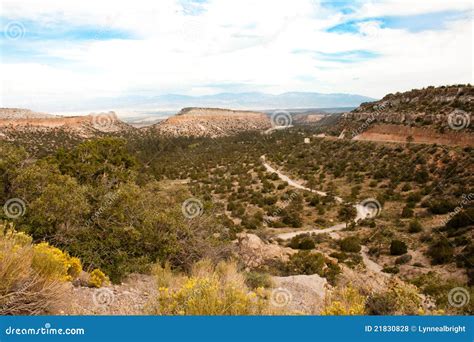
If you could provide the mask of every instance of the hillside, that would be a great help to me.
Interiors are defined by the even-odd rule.
[[[262,130],[269,129],[271,125],[269,117],[263,113],[258,112],[234,110],[215,108],[184,108],[178,114],[152,126],[151,130],[155,130],[160,134],[167,136],[199,136],[214,137],[230,135],[245,131]]]
[[[405,142],[409,140],[416,143],[435,143],[453,145],[469,146],[474,145],[473,126],[470,121],[474,110],[474,88],[470,85],[452,85],[454,86],[431,87],[420,89],[416,89],[403,93],[389,94],[379,101],[364,103],[354,110],[343,115],[337,124],[336,134],[345,131],[345,137],[350,139],[363,140]]]

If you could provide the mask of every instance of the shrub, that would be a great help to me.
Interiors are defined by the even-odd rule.
[[[450,212],[455,209],[456,205],[452,202],[448,200],[444,199],[439,199],[441,200],[435,200],[428,202],[428,208],[431,213],[436,214],[445,214]]]
[[[413,209],[407,206],[405,206],[402,210],[401,216],[402,218],[406,218],[413,217],[413,213],[414,213]]]
[[[334,286],[336,285],[337,276],[342,272],[341,268],[337,263],[333,263],[331,262],[327,264],[327,268],[324,271],[324,277],[327,279],[328,283]]]
[[[323,315],[363,315],[366,313],[365,309],[365,305],[366,297],[360,294],[359,291],[351,286],[348,286],[343,288],[337,288],[333,292],[329,292],[325,300],[325,304],[324,308],[321,313]]]
[[[78,278],[82,271],[82,264],[79,258],[73,257],[72,256],[69,260],[69,262],[68,275],[73,279],[74,279]]]
[[[421,310],[421,299],[417,289],[415,286],[403,283],[400,280],[392,279],[387,287],[387,291],[371,295],[367,300],[366,306],[368,314],[375,315],[411,315],[418,314]]]
[[[400,271],[398,266],[387,266],[382,269],[382,272],[386,273],[395,274],[399,273],[399,271]]]
[[[432,258],[432,262],[434,265],[439,264],[443,264],[449,262],[453,259],[454,253],[454,249],[451,245],[447,239],[440,239],[431,245],[428,251],[429,256]]]
[[[293,237],[288,245],[290,248],[297,249],[307,250],[314,249],[315,247],[315,243],[313,239],[308,235],[298,235]]]
[[[325,264],[324,258],[321,254],[317,253],[312,253],[309,251],[300,251],[297,253],[292,255],[287,265],[288,273],[294,275],[304,274],[308,275],[315,274],[323,275],[323,268]]]
[[[469,225],[473,225],[474,223],[473,219],[474,217],[474,207],[472,207],[460,212],[456,214],[447,222],[446,227],[455,229],[465,227]]]
[[[94,269],[90,274],[88,281],[88,285],[91,287],[99,288],[107,284],[109,280],[108,279],[106,275],[99,269]]]
[[[390,254],[393,255],[401,255],[407,253],[407,246],[403,241],[397,240],[392,240],[390,247]]]
[[[301,216],[298,211],[290,210],[283,210],[282,215],[282,222],[285,224],[290,226],[294,228],[300,228],[302,225],[302,221]]]
[[[412,220],[409,224],[409,230],[408,228],[409,233],[417,233],[422,231],[422,226],[418,220]]]
[[[43,242],[33,246],[33,252],[32,267],[36,269],[40,273],[46,277],[68,281],[77,277],[82,270],[80,261],[76,258],[72,258],[66,253],[55,247],[51,246],[47,242]]]
[[[269,288],[273,286],[272,280],[270,275],[266,273],[254,272],[248,272],[245,274],[245,278],[246,276],[245,282],[248,287],[252,289],[256,289],[261,287],[264,288]]]
[[[347,252],[356,253],[360,252],[361,248],[361,246],[360,241],[358,237],[346,237],[340,241],[340,247],[342,251]]]
[[[386,293],[377,293],[370,295],[367,299],[366,306],[366,310],[368,315],[390,315],[394,313],[397,309],[395,301],[391,298],[386,295]]]

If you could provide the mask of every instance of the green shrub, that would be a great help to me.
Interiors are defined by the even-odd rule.
[[[466,209],[456,214],[447,222],[446,227],[456,229],[469,226],[474,224],[474,207],[473,207]]]
[[[411,220],[409,224],[409,230],[408,228],[409,233],[417,233],[423,231],[422,226],[418,220]]]
[[[303,235],[298,235],[293,237],[288,245],[290,248],[297,249],[308,250],[313,249],[315,248],[315,244],[314,240],[308,235],[307,234]]]
[[[398,266],[387,266],[382,269],[382,272],[386,273],[395,274],[399,273],[399,271],[400,271]]]
[[[403,241],[397,240],[392,240],[390,247],[390,254],[393,255],[401,255],[407,253],[407,245]]]
[[[256,272],[249,272],[245,273],[245,282],[247,286],[251,289],[264,288],[269,288],[273,286],[273,283],[270,275],[266,273]]]
[[[453,259],[454,255],[454,247],[452,247],[448,240],[443,237],[432,244],[429,249],[428,253],[431,258],[434,265],[443,264],[449,262]]]
[[[406,218],[413,217],[414,212],[413,209],[407,206],[405,206],[402,210],[401,216],[402,218]]]
[[[308,275],[315,274],[323,275],[323,269],[325,262],[323,255],[317,253],[313,253],[309,251],[300,251],[291,256],[287,265],[288,274],[293,275],[304,274]]]
[[[361,248],[360,240],[358,237],[352,236],[354,237],[347,237],[341,240],[339,244],[342,251],[345,252],[356,253],[360,252]]]
[[[438,200],[433,200],[428,202],[428,208],[431,213],[436,214],[445,214],[450,212],[455,209],[456,205],[452,202],[446,199],[442,199]]]

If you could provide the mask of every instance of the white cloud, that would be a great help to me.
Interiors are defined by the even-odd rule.
[[[472,82],[472,19],[449,23],[444,30],[411,33],[404,30],[383,29],[375,23],[362,23],[360,28],[364,35],[328,33],[325,29],[339,23],[346,18],[356,19],[375,16],[419,14],[436,11],[470,9],[470,1],[441,1],[417,2],[417,6],[409,6],[403,1],[369,2],[354,13],[346,15],[327,9],[309,0],[287,1],[222,1],[212,0],[203,5],[205,11],[196,15],[187,15],[179,1],[115,0],[88,1],[24,0],[3,0],[2,5],[2,17],[24,21],[27,31],[30,20],[46,25],[92,26],[105,29],[130,31],[136,39],[123,39],[90,41],[78,40],[44,40],[39,48],[42,54],[56,60],[28,60],[1,62],[0,67],[3,88],[1,92],[3,106],[25,106],[45,108],[53,102],[67,103],[76,99],[91,100],[95,97],[166,93],[201,94],[220,90],[216,83],[246,84],[250,89],[276,93],[287,91],[344,92],[380,97],[386,93],[430,85]],[[381,57],[357,63],[340,63],[317,59],[310,54],[295,54],[297,49],[327,52],[359,50],[377,52]],[[24,39],[16,44],[28,44],[28,30]]]

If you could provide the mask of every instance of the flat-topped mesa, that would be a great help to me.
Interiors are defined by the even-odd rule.
[[[117,117],[116,112],[98,113],[93,113],[83,116],[61,116],[34,112],[26,109],[6,108],[0,108],[0,128],[3,132],[14,131],[44,131],[56,129],[63,129],[72,133],[85,137],[92,136],[97,132],[116,132],[132,128]]]
[[[183,108],[178,114],[167,119],[153,126],[152,129],[156,129],[161,134],[172,136],[203,136],[214,137],[230,135],[245,131],[258,130],[265,130],[271,127],[270,119],[266,114],[259,112],[251,111],[214,108],[188,107],[190,108]]]

